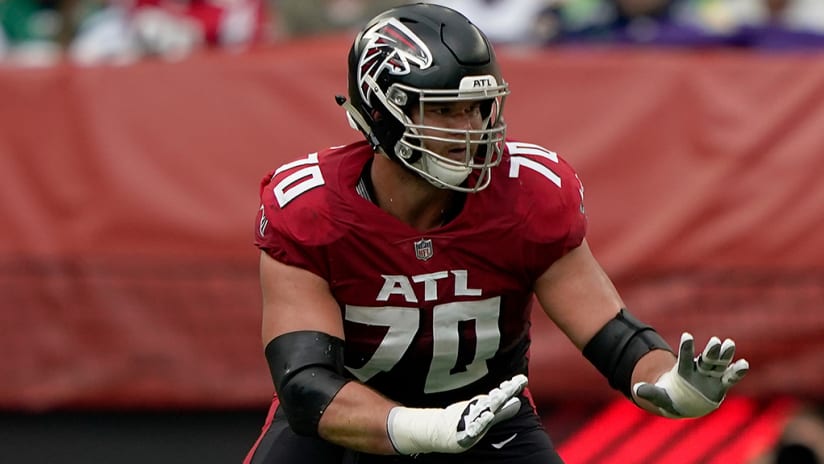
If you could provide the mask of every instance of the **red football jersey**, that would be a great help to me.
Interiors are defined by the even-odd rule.
[[[493,169],[491,185],[479,192],[468,194],[461,212],[444,226],[425,232],[415,230],[356,193],[361,172],[374,153],[366,142],[331,148],[287,164],[268,174],[261,183],[261,206],[257,222],[256,245],[281,262],[308,270],[326,279],[341,309],[345,335],[345,366],[352,376],[395,400],[411,406],[441,406],[485,392],[517,373],[526,373],[533,283],[552,263],[582,242],[586,229],[582,187],[573,169],[554,153],[537,145],[508,141],[501,164]]]

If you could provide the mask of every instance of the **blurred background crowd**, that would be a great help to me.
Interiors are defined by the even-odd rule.
[[[376,13],[401,2],[392,0],[0,0],[0,64],[30,66],[47,65],[66,60],[82,65],[97,64],[124,64],[149,56],[179,59],[196,50],[206,48],[233,51],[310,36],[340,32],[356,28]],[[824,47],[824,1],[817,0],[434,0],[461,10],[499,43],[535,46],[568,44],[619,43],[689,46],[723,45],[774,50]]]

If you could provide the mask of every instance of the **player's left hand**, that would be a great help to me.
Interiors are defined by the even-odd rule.
[[[487,394],[478,395],[470,400],[456,402],[442,409],[434,408],[412,408],[397,406],[391,410],[387,419],[387,432],[394,448],[400,455],[411,455],[434,452],[441,453],[458,453],[466,451],[482,439],[492,426],[516,415],[522,405],[518,396],[527,384],[526,376],[519,374],[503,382]]]
[[[716,337],[712,337],[701,355],[695,357],[693,336],[685,332],[681,337],[677,362],[670,371],[666,372],[653,384],[642,382],[634,384],[633,391],[637,397],[648,401],[657,407],[663,416],[674,418],[700,417],[718,408],[730,388],[743,378],[750,368],[745,358],[732,362],[735,351],[735,343],[727,338],[723,343]]]

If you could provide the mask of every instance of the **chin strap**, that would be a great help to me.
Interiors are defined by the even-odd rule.
[[[353,105],[348,102],[347,98],[341,95],[336,95],[335,98],[336,103],[343,108],[346,112],[349,123],[352,128],[359,130],[363,133],[374,150],[377,150],[380,144],[377,138],[371,130],[369,125],[366,121]]]

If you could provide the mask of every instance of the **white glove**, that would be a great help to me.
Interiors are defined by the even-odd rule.
[[[406,455],[435,452],[442,453],[459,453],[465,451],[477,443],[488,431],[494,425],[515,415],[520,408],[521,402],[517,396],[527,384],[527,378],[520,374],[504,382],[487,394],[477,396],[469,400],[455,403],[443,409],[395,407],[390,411],[387,422],[388,435],[394,447],[399,454]]]
[[[670,371],[663,374],[654,385],[644,382],[636,383],[633,388],[635,395],[650,402],[658,408],[663,416],[673,418],[700,417],[713,411],[719,407],[729,389],[744,377],[750,368],[748,362],[743,358],[731,364],[735,351],[735,343],[727,338],[723,343],[716,337],[712,337],[701,355],[694,357],[694,340],[691,334],[684,332],[681,337],[677,362]]]

